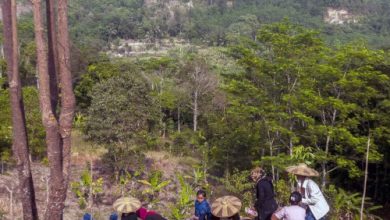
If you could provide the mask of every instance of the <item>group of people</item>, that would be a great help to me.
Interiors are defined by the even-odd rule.
[[[290,206],[279,208],[274,197],[275,195],[272,181],[261,168],[255,168],[251,173],[251,177],[256,183],[256,199],[255,207],[258,214],[257,219],[262,220],[325,220],[325,216],[329,211],[329,206],[323,194],[318,186],[310,177],[319,176],[319,173],[304,163],[286,168],[288,172],[296,176],[298,182],[296,191],[292,192],[290,196]]]
[[[290,196],[290,206],[279,207],[275,199],[275,194],[272,179],[267,176],[265,171],[259,167],[252,170],[251,177],[255,183],[256,195],[255,206],[246,210],[247,214],[252,216],[249,218],[240,218],[239,214],[242,204],[238,198],[233,196],[224,196],[215,200],[210,207],[207,199],[205,190],[199,190],[196,195],[193,220],[240,220],[244,219],[267,220],[325,220],[325,217],[329,210],[329,206],[324,197],[319,187],[310,177],[319,176],[319,173],[305,164],[298,164],[300,165],[288,167],[287,172],[296,175],[298,183],[296,191],[293,191]],[[115,202],[113,206],[120,215],[114,214],[110,216],[110,220],[127,220],[167,220],[156,212],[147,209],[143,207],[138,199],[131,197],[122,197]]]
[[[290,206],[279,207],[275,199],[275,194],[272,179],[267,176],[265,171],[262,168],[258,167],[252,170],[251,175],[252,180],[256,183],[256,201],[253,209],[247,210],[247,213],[251,215],[257,220],[325,220],[325,217],[329,210],[329,206],[324,197],[319,187],[310,177],[317,176],[320,174],[319,173],[305,164],[298,164],[300,165],[288,167],[287,172],[295,175],[298,181],[297,190],[291,193],[290,198]],[[240,220],[239,212],[241,207],[241,203],[236,202],[236,207],[230,209],[237,211],[235,213],[226,211],[222,214],[218,215],[219,210],[224,210],[215,201],[210,209],[210,207],[206,199],[206,193],[200,189],[197,194],[197,199],[195,202],[195,220],[206,220],[221,219],[236,220]],[[225,201],[225,205],[229,206],[229,201]]]
[[[242,204],[240,200],[236,197],[232,196],[225,196],[217,199],[212,203],[211,208],[206,198],[206,192],[203,190],[199,190],[196,195],[195,208],[195,215],[191,218],[194,220],[240,220],[239,212],[241,208]]]

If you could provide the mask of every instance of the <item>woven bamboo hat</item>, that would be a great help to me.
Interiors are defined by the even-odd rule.
[[[319,173],[315,170],[309,167],[304,163],[300,163],[300,164],[294,166],[290,166],[286,168],[286,171],[293,174],[297,175],[310,177],[315,176],[319,176]]]
[[[136,212],[141,206],[141,202],[137,199],[133,197],[123,197],[118,199],[114,202],[113,207],[118,213],[127,213]]]
[[[217,217],[222,218],[230,217],[236,214],[240,211],[242,204],[240,200],[236,197],[232,196],[224,196],[217,199],[213,202],[211,207],[212,211],[212,214]]]

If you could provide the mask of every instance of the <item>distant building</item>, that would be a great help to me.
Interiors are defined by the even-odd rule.
[[[339,9],[331,8],[327,8],[327,14],[324,19],[326,23],[333,24],[337,24],[356,23],[358,22],[357,16],[354,15],[349,12],[345,9]]]
[[[228,6],[226,7],[232,8],[234,5],[234,0],[227,0],[226,5]]]

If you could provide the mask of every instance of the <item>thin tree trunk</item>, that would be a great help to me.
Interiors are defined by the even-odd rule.
[[[178,107],[177,112],[178,110],[177,114],[178,120],[177,125],[178,131],[180,134],[181,130],[181,123],[180,118],[181,116],[180,107]]]
[[[67,0],[59,0],[58,3],[58,44],[59,72],[61,87],[61,102],[60,125],[60,131],[63,143],[63,154],[64,170],[63,170],[65,181],[65,187],[67,187],[69,181],[69,177],[71,157],[71,133],[74,116],[75,106],[76,100],[73,91],[71,68],[70,51],[70,47],[68,25],[68,21]]]
[[[325,160],[321,165],[322,169],[322,189],[324,189],[326,185],[327,169]],[[329,132],[326,138],[325,151],[325,155],[328,155],[329,150],[330,136],[330,135]]]
[[[321,163],[322,171],[322,189],[325,189],[327,181],[326,180],[328,172],[326,164],[326,161],[325,161]],[[328,156],[329,152],[331,136],[329,132],[328,132],[326,137],[325,148],[325,155]],[[330,125],[333,129],[336,119],[337,113],[337,109],[334,109],[332,114],[332,118],[330,122]],[[325,113],[323,109],[322,119],[323,125],[326,126],[327,126]],[[340,96],[340,91],[337,96],[338,99]]]
[[[9,84],[11,108],[12,114],[13,144],[12,146],[18,172],[19,185],[18,187],[23,209],[23,219],[27,220],[38,219],[37,208],[36,209],[34,186],[31,171],[29,156],[28,140],[25,117],[24,107],[23,103],[21,85],[18,66],[19,65],[18,58],[18,43],[16,9],[16,0],[4,0],[2,6],[4,31],[3,29],[4,37],[4,44],[5,56],[7,63],[7,69]]]
[[[46,13],[47,27],[48,49],[48,70],[50,78],[50,94],[52,110],[56,116],[56,112],[58,101],[58,67],[57,46],[57,42],[55,18],[55,0],[46,0]]]
[[[32,3],[33,4],[34,20],[35,38],[37,50],[37,63],[39,78],[38,82],[39,84],[39,97],[42,116],[42,121],[45,128],[46,134],[47,156],[48,154],[49,166],[50,170],[49,201],[46,208],[45,219],[53,219],[58,220],[62,219],[62,211],[64,207],[64,202],[66,194],[66,190],[64,186],[64,180],[63,176],[61,138],[59,134],[59,124],[52,109],[50,93],[50,77],[48,71],[48,56],[47,49],[44,38],[44,31],[41,13],[42,12],[41,5],[41,0],[33,0]]]
[[[197,126],[198,110],[198,91],[195,91],[194,94],[194,99],[193,108],[194,106],[193,113],[193,131],[197,131]]]
[[[363,213],[365,200],[367,184],[368,176],[368,165],[369,159],[370,141],[370,135],[368,136],[367,145],[366,154],[365,175],[363,189],[362,199],[361,203],[360,216],[360,220],[363,220],[364,212]]]
[[[378,200],[378,195],[380,180],[380,176],[379,163],[377,163],[376,166],[375,181],[374,196],[374,200]]]
[[[90,188],[90,203],[91,215],[91,219],[93,219],[93,187],[92,189],[93,183],[92,185],[93,179],[93,161],[91,157],[90,166],[90,176],[92,183],[91,181]]]

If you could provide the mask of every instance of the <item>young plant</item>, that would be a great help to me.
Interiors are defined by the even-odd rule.
[[[227,190],[241,199],[243,203],[243,207],[251,207],[253,204],[254,199],[253,194],[253,187],[254,183],[252,183],[249,179],[250,172],[248,171],[241,171],[235,170],[234,169],[233,174],[226,174],[224,178],[221,179],[222,182]]]
[[[158,196],[161,191],[170,184],[171,181],[169,180],[163,180],[162,177],[162,172],[160,171],[157,171],[153,172],[148,180],[138,180],[138,182],[143,184],[148,187],[144,190],[142,192],[143,195],[147,195],[149,200],[149,202],[153,204],[158,202]]]
[[[331,219],[347,219],[349,220],[358,219],[360,215],[360,208],[362,197],[360,193],[350,193],[340,188],[336,189],[332,184],[327,191],[328,191],[333,209],[331,213]],[[366,198],[365,203],[367,208],[364,211],[364,218],[367,219],[381,219],[381,218],[373,214],[372,215],[372,211],[382,208],[381,206],[375,206],[370,202],[370,198]]]
[[[79,199],[78,204],[79,202],[79,207],[80,209],[84,209],[88,207],[88,205],[91,209],[93,205],[93,201],[97,199],[103,192],[103,185],[104,183],[103,178],[99,178],[95,180],[94,180],[92,175],[91,174],[89,169],[85,169],[82,173],[79,180],[71,183],[72,192],[75,193],[76,197]]]
[[[190,209],[194,202],[193,194],[194,195],[195,195],[195,191],[191,185],[185,181],[184,177],[182,175],[178,175],[177,177],[180,185],[180,189],[178,199],[175,204],[175,205],[171,206],[171,218],[174,220],[180,220],[185,219],[189,217]]]

